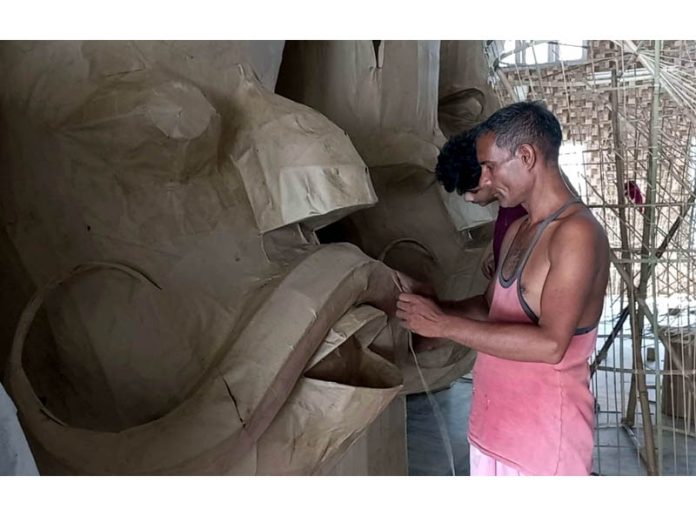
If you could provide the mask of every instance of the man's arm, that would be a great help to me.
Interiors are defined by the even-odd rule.
[[[459,301],[443,301],[438,304],[445,314],[456,317],[465,317],[473,320],[484,321],[488,320],[489,305],[485,294],[481,294],[476,296]]]
[[[420,296],[432,299],[448,314],[463,317],[467,317],[475,320],[484,321],[488,321],[488,313],[494,285],[495,277],[491,278],[486,291],[482,294],[461,300],[453,301],[442,301],[438,300],[435,292],[431,285],[416,280],[399,271],[394,271],[396,275],[399,286],[402,292],[416,294]]]
[[[458,317],[463,317],[479,321],[488,321],[488,317],[493,291],[495,285],[496,278],[495,274],[490,278],[486,291],[482,294],[458,301],[446,301],[438,302],[441,308],[447,315]]]
[[[561,360],[574,333],[588,300],[599,260],[595,259],[600,251],[599,239],[596,230],[588,220],[578,217],[566,221],[556,230],[549,245],[550,267],[541,296],[541,313],[538,325],[510,323],[498,323],[478,321],[448,313],[432,301],[419,296],[405,295],[400,296],[397,314],[408,329],[425,336],[448,338],[481,352],[510,360],[557,363]]]

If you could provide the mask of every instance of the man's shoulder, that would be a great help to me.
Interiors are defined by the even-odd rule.
[[[607,237],[603,227],[597,220],[586,206],[582,205],[579,209],[559,219],[556,229],[553,234],[550,244],[551,246],[566,245],[571,245],[574,247],[580,247],[588,245],[607,244]]]

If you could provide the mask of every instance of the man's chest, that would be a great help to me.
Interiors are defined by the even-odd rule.
[[[519,284],[519,291],[524,296],[524,300],[534,311],[538,316],[541,301],[541,297],[549,271],[550,265],[548,258],[548,241],[550,235],[543,234],[536,240],[533,234],[521,234],[513,243],[504,259],[501,270],[503,281],[507,283],[511,283],[516,280]]]

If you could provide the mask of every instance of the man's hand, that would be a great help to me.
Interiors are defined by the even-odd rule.
[[[430,284],[416,280],[402,272],[394,270],[397,280],[397,284],[400,286],[400,290],[405,293],[411,293],[429,297],[436,297],[434,289]]]
[[[402,326],[411,331],[425,337],[431,337],[436,338],[445,336],[444,329],[448,317],[433,300],[415,294],[403,293],[399,295],[396,315],[401,321]]]

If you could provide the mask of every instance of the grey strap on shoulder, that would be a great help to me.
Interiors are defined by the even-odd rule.
[[[557,210],[550,215],[541,222],[533,239],[512,278],[511,281],[518,280],[517,287],[518,298],[523,309],[530,319],[536,324],[539,322],[539,318],[527,303],[522,294],[519,280],[531,253],[539,239],[545,228],[558,218],[566,208],[573,204],[582,202],[578,199],[574,198],[565,203]],[[599,322],[599,319],[595,324],[588,326],[576,329],[573,335],[582,335],[588,333],[596,328]]]
[[[517,268],[510,281],[519,280],[526,264],[541,236],[544,230],[553,222],[570,206],[577,203],[582,203],[578,198],[572,198],[555,211],[540,222],[535,234],[522,259],[518,265]]]

